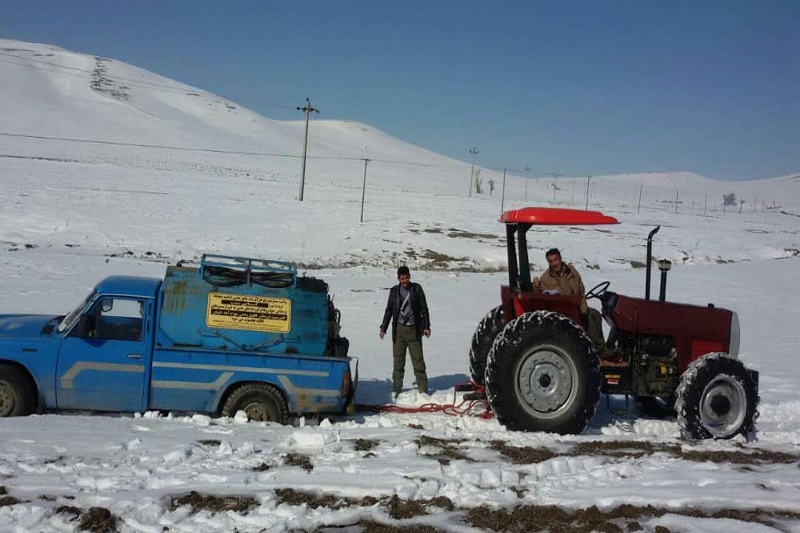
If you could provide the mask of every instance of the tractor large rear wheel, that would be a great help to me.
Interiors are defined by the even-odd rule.
[[[558,313],[538,311],[520,316],[508,323],[497,338],[488,357],[486,375],[487,396],[493,411],[502,424],[513,430],[553,432],[563,434],[580,434],[594,415],[599,400],[601,379],[598,361],[590,341],[581,328],[571,320]]]
[[[692,362],[684,373],[676,393],[677,397],[675,406],[682,437],[693,440],[712,438],[717,439],[728,439],[740,434],[746,437],[754,428],[757,417],[757,406],[759,401],[756,384],[741,361],[724,353],[710,353]]]
[[[490,311],[482,318],[473,334],[469,356],[471,377],[474,382],[481,385],[485,384],[485,373],[488,355],[498,334],[502,331],[505,324],[503,310],[502,306],[498,306]]]

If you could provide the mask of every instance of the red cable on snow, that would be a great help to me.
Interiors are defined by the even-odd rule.
[[[460,385],[471,385],[474,391],[473,394],[485,392],[485,387],[470,381],[457,384],[454,391],[452,404],[445,404],[429,403],[418,406],[400,406],[395,404],[375,405],[360,404],[356,405],[357,410],[365,411],[408,414],[413,413],[442,413],[451,416],[460,416],[469,415],[476,407],[480,406],[484,407],[483,411],[475,415],[485,419],[493,417],[493,414],[487,400],[483,399],[468,400],[464,399],[457,405],[455,404],[456,398],[456,391]]]

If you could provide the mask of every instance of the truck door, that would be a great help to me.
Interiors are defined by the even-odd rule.
[[[145,334],[145,315],[151,311],[152,305],[146,306],[148,300],[129,297],[102,296],[84,313],[62,342],[59,353],[56,378],[57,405],[58,409],[80,409],[104,411],[136,412],[143,411],[146,369],[150,356],[149,336]]]

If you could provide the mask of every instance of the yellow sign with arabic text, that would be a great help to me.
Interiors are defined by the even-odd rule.
[[[208,297],[206,323],[207,327],[283,333],[289,332],[291,327],[291,300],[284,298],[275,298],[259,296],[239,295],[216,293],[209,293]]]

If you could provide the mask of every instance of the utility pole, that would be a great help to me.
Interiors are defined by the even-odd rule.
[[[301,177],[299,193],[299,201],[303,202],[304,192],[304,187],[306,163],[307,147],[308,134],[309,114],[313,111],[319,114],[319,110],[312,107],[309,98],[306,98],[306,104],[303,108],[297,106],[296,110],[305,112],[305,131],[303,148],[301,172]]]
[[[527,203],[528,195],[528,182],[530,177],[529,174],[531,170],[531,166],[527,165],[523,169],[525,173],[525,200]]]
[[[473,186],[474,166],[474,160],[475,156],[479,153],[478,149],[474,147],[474,148],[468,150],[471,155],[471,167],[469,187],[469,197],[473,196],[472,195]]]

